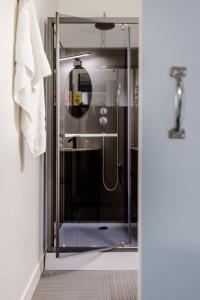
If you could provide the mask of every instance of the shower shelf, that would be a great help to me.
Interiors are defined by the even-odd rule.
[[[82,134],[82,133],[80,134],[67,134],[63,135],[67,138],[78,137],[95,138],[110,137],[116,137],[119,135],[116,133],[107,133],[109,134],[105,133],[89,134],[90,133],[86,134]]]

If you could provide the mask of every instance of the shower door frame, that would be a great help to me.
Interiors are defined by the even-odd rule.
[[[54,229],[53,210],[54,197],[53,188],[54,181],[53,174],[54,171],[52,162],[53,158],[53,118],[54,96],[54,77],[59,75],[53,75],[47,79],[46,92],[47,92],[46,111],[47,119],[46,117],[47,127],[47,149],[45,157],[45,206],[46,210],[45,217],[45,243],[48,252],[56,252],[56,256],[59,257],[59,253],[76,252],[82,252],[103,249],[105,247],[90,248],[92,247],[59,247],[59,234],[60,218],[59,214],[60,200],[58,200],[59,195],[59,191],[56,191],[57,195],[56,206],[56,230]],[[51,66],[55,66],[54,59],[54,44],[55,32],[54,28],[57,20],[57,26],[60,24],[93,24],[102,22],[107,23],[134,25],[139,25],[139,18],[114,18],[116,17],[108,18],[85,18],[66,16],[57,13],[58,18],[53,18],[55,17],[48,18],[47,32],[46,37],[46,45],[48,58]],[[130,144],[131,131],[130,126],[131,122],[130,103],[130,71],[131,57],[130,30],[130,26],[127,29],[128,36],[127,55],[127,77],[128,111],[128,119],[127,117],[128,130],[127,135],[128,139],[127,168],[128,212],[128,232],[129,244],[131,240],[131,178],[130,167],[131,163]],[[137,247],[119,248],[112,249],[110,246],[111,251],[137,251]],[[58,176],[59,168],[56,166],[57,177],[56,175],[57,187],[59,184]],[[58,166],[60,159],[60,154],[58,154],[58,145],[56,159]],[[58,48],[60,42],[59,39],[59,35],[57,35],[56,43]],[[56,247],[51,244],[56,237]],[[56,129],[57,142],[58,144],[58,133]],[[56,232],[56,236],[54,236],[54,232]]]

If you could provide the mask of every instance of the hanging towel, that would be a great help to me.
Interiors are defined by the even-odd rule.
[[[36,157],[42,154],[46,151],[46,135],[45,112],[44,83],[44,77],[51,76],[51,70],[44,50],[40,31],[36,16],[35,9],[32,0],[20,0],[19,5],[17,28],[16,36],[15,61],[14,100],[21,108],[21,128],[24,138],[28,144],[33,156]]]

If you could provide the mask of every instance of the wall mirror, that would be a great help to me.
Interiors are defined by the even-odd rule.
[[[90,76],[86,69],[81,66],[81,64],[80,60],[76,60],[75,62],[75,66],[71,71],[68,77],[69,83],[69,97],[67,105],[67,108],[69,112],[73,117],[78,118],[82,117],[88,110],[90,106],[92,99],[92,85]]]

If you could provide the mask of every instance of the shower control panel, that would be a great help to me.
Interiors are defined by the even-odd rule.
[[[103,128],[104,126],[105,128],[108,123],[108,118],[106,116],[108,111],[106,107],[101,107],[100,112],[101,118],[100,116],[99,122],[101,126],[102,124]]]

